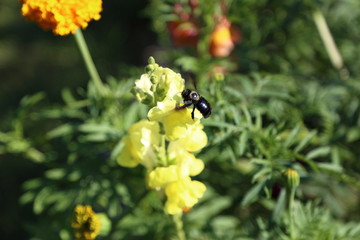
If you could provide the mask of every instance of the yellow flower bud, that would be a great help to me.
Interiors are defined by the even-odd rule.
[[[155,60],[154,57],[150,56],[148,59],[148,64],[155,64]]]

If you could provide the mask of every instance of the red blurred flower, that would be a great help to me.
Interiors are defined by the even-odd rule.
[[[197,44],[199,36],[199,27],[197,22],[190,20],[179,20],[177,21],[171,21],[167,22],[167,27],[170,33],[171,38],[174,45],[177,46],[190,46],[195,47]]]

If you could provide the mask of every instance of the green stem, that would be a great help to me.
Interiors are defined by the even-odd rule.
[[[101,95],[103,95],[105,90],[105,86],[102,82],[94,63],[91,56],[87,45],[83,35],[81,29],[79,28],[74,35],[78,46],[90,76],[96,88],[100,94]]]
[[[346,80],[349,76],[348,70],[347,69],[344,65],[343,59],[340,53],[332,35],[325,18],[324,17],[322,13],[319,9],[318,9],[313,12],[313,18],[321,38],[325,46],[325,48],[328,54],[333,66],[338,70],[340,77],[344,80]]]
[[[294,237],[294,216],[293,211],[294,213],[293,206],[295,195],[295,189],[297,188],[286,189],[289,191],[288,196],[288,211],[290,227],[290,239],[292,240],[296,239]]]
[[[186,240],[186,238],[183,228],[182,215],[181,213],[179,214],[173,215],[173,219],[176,226],[176,228],[178,240]]]

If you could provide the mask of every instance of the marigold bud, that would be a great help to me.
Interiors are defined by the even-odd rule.
[[[74,210],[74,217],[71,226],[76,230],[75,237],[79,239],[92,240],[96,238],[100,231],[101,225],[99,218],[95,212],[93,211],[91,206],[87,205],[85,206],[81,205],[77,205],[75,209]]]
[[[283,181],[287,189],[291,189],[295,188],[299,185],[300,181],[300,178],[298,172],[292,169],[286,169],[282,174]]]

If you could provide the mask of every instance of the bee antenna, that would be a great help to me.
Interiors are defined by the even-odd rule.
[[[190,78],[193,84],[196,91],[197,91],[197,85],[196,81],[194,77],[192,77]]]
[[[191,81],[196,91],[197,89],[197,85],[195,79],[195,74],[191,72],[185,71],[183,72],[182,73],[182,77],[183,75],[184,79]]]

